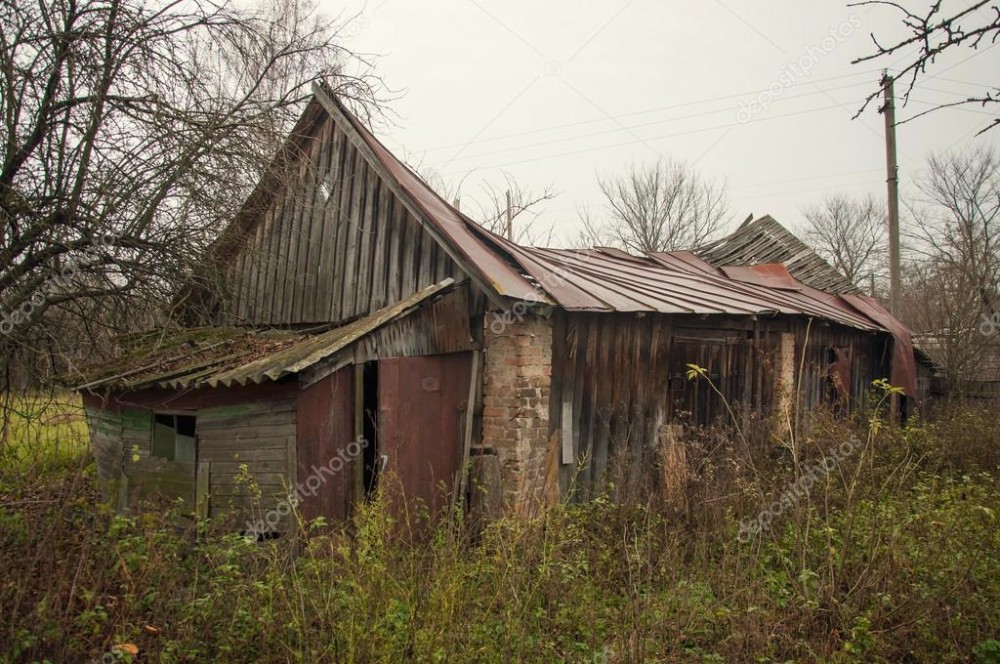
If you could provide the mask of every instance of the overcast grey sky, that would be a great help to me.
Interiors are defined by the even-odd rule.
[[[540,224],[555,227],[554,245],[575,237],[578,208],[601,205],[596,176],[615,174],[629,165],[669,157],[693,163],[706,176],[728,179],[734,224],[751,214],[769,213],[794,229],[800,225],[802,207],[832,193],[885,195],[883,120],[873,105],[860,119],[850,120],[866,95],[878,88],[879,66],[850,64],[851,60],[871,52],[870,32],[884,43],[903,34],[897,13],[888,8],[849,7],[841,0],[749,0],[554,2],[479,0],[373,0],[353,4],[324,0],[326,13],[356,15],[347,31],[349,48],[373,55],[377,73],[401,95],[390,104],[393,123],[375,127],[381,140],[400,157],[434,171],[453,187],[461,181],[463,202],[483,195],[483,181],[500,182],[507,171],[522,185],[538,190],[550,185],[560,195],[540,209]],[[1000,130],[973,137],[995,114],[975,106],[929,115],[898,128],[899,162],[905,190],[929,153],[984,142],[1000,145]],[[944,56],[898,116],[902,120],[937,103],[957,100],[1000,84],[1000,45],[986,45],[977,51],[963,50]],[[924,7],[924,0],[906,6]]]

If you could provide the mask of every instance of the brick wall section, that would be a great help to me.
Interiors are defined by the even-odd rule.
[[[482,441],[484,446],[495,449],[500,461],[504,508],[520,514],[530,514],[545,501],[549,421],[549,410],[552,364],[552,320],[527,314],[507,325],[487,324],[485,334],[486,346],[483,393]],[[487,321],[497,321],[493,316],[487,316]]]

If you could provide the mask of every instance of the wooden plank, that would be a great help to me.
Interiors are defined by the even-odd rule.
[[[251,414],[239,419],[233,417],[205,419],[204,423],[199,416],[198,424],[199,429],[205,432],[220,430],[224,431],[250,429],[262,426],[274,426],[293,422],[295,418],[295,411],[281,411],[279,412],[264,412]]]
[[[284,469],[278,472],[260,470],[255,466],[251,468],[248,467],[246,475],[252,479],[256,484],[263,486],[282,486],[289,481],[288,473]],[[227,486],[236,486],[242,481],[243,473],[239,471],[235,473],[225,473],[221,472],[217,469],[213,468],[211,476],[211,484],[213,488]]]
[[[216,463],[230,463],[236,466],[243,464],[257,464],[262,463],[266,466],[274,462],[285,463],[287,456],[286,448],[288,441],[284,440],[282,445],[277,445],[266,447],[248,447],[244,440],[227,447],[212,446],[207,448],[203,446],[199,450],[199,459]],[[294,440],[294,436],[288,438]]]
[[[283,321],[287,324],[304,322],[303,310],[307,296],[312,292],[315,276],[310,270],[308,259],[310,232],[310,226],[314,212],[317,208],[316,201],[319,184],[318,164],[321,154],[321,142],[316,140],[315,131],[304,148],[304,153],[301,160],[297,185],[296,210],[291,219],[291,225],[287,231],[288,239],[288,249],[285,261],[285,300],[283,308]],[[321,136],[324,127],[320,125]]]
[[[235,290],[234,322],[241,322],[249,319],[248,301],[251,291],[250,285],[251,267],[249,256],[254,247],[251,243],[252,237],[244,240],[245,244],[238,255],[235,269],[236,273]]]
[[[393,205],[393,196],[384,182],[378,182],[378,209],[374,220],[373,237],[375,248],[372,273],[371,295],[369,309],[374,311],[386,306],[387,299],[386,295],[388,275],[387,260],[388,247],[391,230],[390,222]]]
[[[464,502],[468,476],[471,471],[469,466],[474,426],[474,414],[477,401],[478,386],[481,382],[480,368],[481,352],[473,352],[470,383],[463,425],[463,449],[459,471],[459,476],[454,485],[457,489],[453,496],[453,505],[459,505],[459,501]]]
[[[336,226],[336,209],[338,202],[340,167],[340,140],[342,135],[333,123],[328,120],[329,135],[324,150],[326,156],[324,169],[321,175],[326,186],[318,220],[319,235],[315,240],[318,246],[314,248],[318,255],[316,274],[317,281],[313,311],[313,319],[317,321],[330,319],[329,304],[332,289],[331,282],[334,276],[334,253],[335,247],[331,246],[335,238]]]
[[[209,494],[211,467],[211,463],[206,461],[199,461],[196,466],[195,485],[195,491],[196,513],[199,519],[203,519],[207,518],[209,510]]]
[[[628,408],[631,428],[634,433],[634,442],[632,446],[632,473],[633,482],[637,489],[641,489],[644,469],[653,467],[652,463],[647,463],[647,448],[653,440],[646,414],[646,404],[645,400],[647,372],[634,372],[632,376],[631,400]],[[641,321],[631,320],[623,320],[622,326],[630,331],[631,343],[629,362],[631,366],[642,367],[648,366],[644,356],[645,338]]]
[[[303,282],[309,286],[303,287],[299,319],[295,322],[321,322],[320,269],[324,252],[322,240],[327,194],[330,190],[327,180],[330,152],[329,146],[332,136],[332,122],[328,121],[324,122],[319,142],[317,146],[318,158],[314,162],[315,172],[313,178],[315,186],[311,201],[308,227],[304,228],[303,239],[305,247],[300,247],[300,266],[298,271],[304,275]]]
[[[310,227],[315,210],[319,185],[318,167],[322,151],[322,134],[326,127],[325,123],[319,126],[318,137],[316,129],[312,132],[308,142],[304,145],[297,184],[296,209],[291,225],[287,232],[289,244],[285,263],[285,301],[283,308],[283,319],[286,324],[300,323],[307,320],[303,314],[306,301],[312,295],[316,277],[308,261]]]
[[[589,316],[587,321],[589,330],[587,343],[584,357],[582,401],[581,412],[578,420],[581,424],[581,448],[587,461],[587,472],[584,480],[587,484],[589,497],[593,495],[591,491],[595,482],[594,446],[596,430],[597,386],[600,379],[597,370],[597,348],[608,341],[604,338],[603,319],[596,316]]]
[[[572,386],[564,386],[561,407],[561,463],[565,466],[572,466],[575,462],[574,450],[575,428],[575,421],[573,409],[572,391]]]
[[[260,222],[256,224],[252,232],[252,237],[246,249],[247,266],[246,279],[247,284],[246,311],[247,318],[255,320],[260,310],[259,303],[261,296],[260,281],[260,262],[262,254],[262,245],[266,223],[267,211],[262,214]]]
[[[584,457],[585,450],[582,443],[584,436],[581,425],[582,406],[584,390],[584,381],[587,346],[590,342],[589,327],[586,320],[581,320],[577,325],[577,337],[574,352],[572,391],[572,400],[573,428],[572,447],[576,454],[577,468],[573,470],[577,476],[577,485],[580,499],[586,501],[589,497],[589,480],[591,459]]]
[[[360,245],[358,255],[357,274],[355,302],[355,310],[360,314],[369,313],[373,310],[370,307],[371,302],[374,243],[374,220],[377,213],[377,201],[376,194],[379,183],[376,174],[372,171],[368,171],[366,178],[364,204],[360,224]]]
[[[255,317],[256,322],[273,322],[274,288],[276,265],[276,254],[278,250],[278,240],[276,236],[276,226],[285,206],[286,197],[282,197],[269,212],[264,225],[264,241],[261,246],[262,256],[262,263],[261,278],[258,285],[260,293],[260,307]]]
[[[236,429],[208,429],[201,432],[201,439],[211,447],[221,447],[228,443],[234,443],[238,440],[253,440],[257,446],[267,446],[266,442],[272,439],[279,442],[274,444],[281,447],[284,443],[284,437],[288,435],[294,435],[295,427],[295,421],[291,419],[282,424],[274,424]]]
[[[345,268],[340,275],[343,281],[343,317],[348,318],[353,318],[359,313],[356,305],[357,299],[358,259],[360,251],[361,222],[365,200],[365,188],[369,169],[361,154],[356,152],[356,161],[349,216],[348,239],[345,257]]]
[[[434,284],[434,275],[433,250],[437,243],[425,232],[421,232],[421,243],[420,247],[418,272],[416,279],[419,288],[423,288]]]
[[[249,488],[244,484],[213,484],[211,491],[213,507],[217,508],[227,503],[229,498],[248,498],[252,501],[257,499],[249,495]],[[260,505],[266,511],[276,506],[278,502],[287,498],[288,493],[282,484],[262,484],[258,483],[257,488],[260,492]]]
[[[402,259],[402,247],[405,230],[406,216],[405,210],[399,201],[394,200],[391,216],[390,237],[390,242],[387,259],[387,278],[386,282],[387,290],[386,301],[387,305],[398,301],[403,298],[401,285]]]
[[[328,293],[325,306],[326,319],[332,321],[338,320],[336,311],[339,306],[339,291],[340,283],[339,274],[341,270],[342,260],[338,251],[338,240],[344,220],[342,204],[345,181],[346,161],[349,144],[339,127],[334,126],[334,153],[332,158],[335,170],[331,172],[333,187],[327,206],[324,224],[324,251],[329,255],[327,261],[328,268],[324,272],[323,277]]]
[[[348,270],[347,251],[351,229],[351,209],[352,191],[355,185],[356,175],[356,163],[359,158],[357,151],[352,144],[348,142],[345,149],[342,182],[338,212],[336,250],[336,264],[333,283],[334,288],[332,304],[332,321],[340,321],[348,317],[344,308],[345,282],[344,277]]]
[[[295,254],[297,250],[303,211],[308,202],[306,195],[308,165],[309,159],[308,144],[304,144],[295,172],[294,179],[285,185],[289,203],[280,219],[280,224],[277,229],[279,240],[279,248],[276,267],[275,286],[274,322],[287,325],[292,319],[292,307],[295,295],[298,290],[297,277],[295,273]]]
[[[270,473],[284,473],[287,469],[287,453],[283,454],[279,454],[280,450],[274,449],[271,458],[259,458],[252,460],[212,461],[212,472],[224,475],[232,475],[239,474],[243,465],[249,466],[252,462],[254,468],[259,472]]]
[[[420,229],[417,220],[411,215],[407,213],[404,219],[403,242],[401,249],[400,292],[403,298],[417,290],[414,276],[416,272],[416,258],[415,253],[419,248]]]

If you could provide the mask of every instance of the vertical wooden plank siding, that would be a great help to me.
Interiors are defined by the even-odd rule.
[[[461,276],[460,270],[391,191],[340,127],[328,117],[306,141],[299,163],[289,169],[278,193],[247,236],[246,244],[228,266],[228,300],[223,304],[220,323],[245,323],[283,326],[347,321],[363,316],[450,276]]]
[[[844,327],[813,323],[806,338],[807,319],[777,318],[755,321],[746,318],[604,314],[556,312],[553,324],[553,380],[550,410],[550,435],[571,436],[576,465],[559,469],[563,492],[575,484],[577,500],[588,495],[587,484],[601,492],[609,479],[615,480],[617,497],[624,497],[638,490],[643,468],[654,462],[653,447],[664,424],[708,425],[729,417],[724,403],[704,378],[687,379],[688,364],[699,364],[731,405],[741,404],[769,413],[774,397],[770,365],[783,333],[792,333],[796,341],[795,370],[798,375],[800,412],[807,413],[830,403],[829,348],[841,348],[846,366],[842,372],[850,378],[851,408],[862,408],[872,378],[888,375],[885,347],[887,337]],[[573,422],[563,421],[570,414]]]

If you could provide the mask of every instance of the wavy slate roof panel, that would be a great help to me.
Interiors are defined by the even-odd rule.
[[[386,324],[404,317],[421,304],[454,284],[454,280],[446,279],[375,313],[346,325],[319,333],[228,327],[209,327],[159,330],[129,338],[129,349],[122,358],[90,370],[79,390],[106,388],[129,390],[160,388],[180,389],[258,384],[290,376],[318,363]]]

